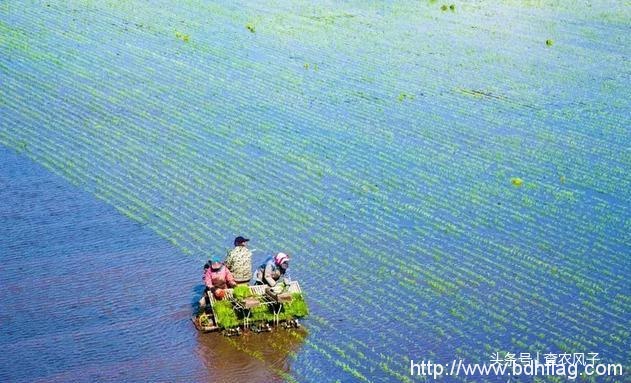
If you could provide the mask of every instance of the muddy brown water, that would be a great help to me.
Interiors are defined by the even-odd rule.
[[[205,334],[197,332],[191,321],[193,306],[201,291],[201,261],[181,253],[150,230],[123,217],[118,211],[15,152],[0,146],[0,314],[1,333],[0,340],[0,381],[23,382],[163,381],[266,382],[282,381],[281,374],[291,372],[289,354],[300,349],[306,331],[288,333],[284,330],[265,334],[252,334],[236,338],[227,338],[215,333]]]

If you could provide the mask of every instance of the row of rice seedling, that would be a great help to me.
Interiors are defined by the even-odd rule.
[[[307,134],[310,140],[316,140],[315,147],[290,147],[292,157],[282,161],[280,165],[275,166],[268,161],[254,171],[257,172],[270,170],[265,174],[265,183],[272,185],[280,169],[292,168],[292,179],[297,180],[300,193],[296,196],[273,197],[264,204],[265,217],[251,220],[252,227],[270,237],[284,229],[281,227],[275,230],[265,225],[266,219],[284,217],[283,208],[298,212],[292,216],[291,222],[301,222],[291,229],[291,233],[299,233],[312,225],[320,234],[315,237],[319,246],[309,246],[316,251],[308,259],[322,256],[328,249],[336,249],[336,244],[346,241],[360,231],[366,222],[375,222],[375,227],[369,229],[370,233],[361,237],[368,239],[370,234],[379,239],[371,239],[366,246],[351,245],[344,257],[336,258],[334,262],[328,264],[334,267],[350,267],[359,270],[354,272],[359,278],[370,277],[371,273],[364,270],[365,260],[379,265],[388,265],[388,258],[381,255],[388,253],[388,246],[399,244],[404,238],[410,238],[394,232],[402,227],[404,219],[412,214],[412,222],[420,227],[429,243],[437,245],[439,250],[444,248],[440,243],[448,238],[457,239],[458,245],[448,249],[466,254],[470,237],[468,231],[485,221],[487,227],[494,224],[505,238],[497,243],[474,241],[483,249],[493,249],[509,256],[510,261],[517,262],[503,268],[501,274],[495,274],[492,266],[494,261],[485,257],[482,251],[471,251],[464,259],[466,265],[458,268],[456,265],[463,265],[454,259],[439,267],[434,266],[424,275],[410,276],[410,281],[437,280],[442,291],[458,291],[465,288],[457,275],[462,271],[473,278],[476,273],[480,278],[495,282],[500,278],[511,277],[510,268],[516,268],[520,272],[527,271],[529,276],[534,272],[527,266],[530,262],[547,268],[544,254],[536,249],[530,240],[544,230],[533,231],[532,217],[545,215],[548,210],[538,209],[535,214],[524,215],[522,212],[512,216],[506,214],[514,214],[508,201],[514,201],[510,194],[505,193],[507,190],[489,187],[480,194],[475,204],[457,197],[466,189],[462,186],[483,187],[485,184],[468,182],[463,185],[455,183],[453,187],[442,188],[441,192],[448,191],[443,196],[435,193],[429,195],[430,199],[418,192],[397,193],[392,186],[389,188],[373,188],[372,183],[364,180],[365,177],[379,179],[384,173],[399,172],[404,168],[399,163],[403,157],[408,164],[415,166],[420,171],[407,181],[411,190],[421,190],[426,193],[430,188],[420,183],[422,180],[434,186],[441,185],[443,179],[457,181],[465,168],[469,174],[482,173],[483,167],[492,162],[493,158],[488,157],[472,157],[476,162],[470,162],[457,169],[449,170],[447,156],[440,149],[448,147],[456,139],[454,133],[458,131],[452,127],[438,133],[434,129],[428,129],[428,133],[433,130],[432,140],[427,142],[428,152],[424,156],[415,158],[415,152],[402,150],[381,139],[357,137],[356,133],[347,136],[356,140],[356,145],[347,145],[350,140],[327,140],[328,133],[340,134],[339,129],[328,126],[326,120],[312,114],[302,114],[302,117],[287,119],[288,112],[273,120],[281,128],[270,133],[263,149],[274,154],[274,147],[280,143],[281,145],[290,141],[282,136],[292,137],[297,135],[290,128],[281,127],[289,121],[290,126],[302,121],[309,121],[319,128],[314,130],[319,134],[311,134],[303,129],[300,134]],[[177,172],[178,167],[196,169],[196,163],[206,161],[201,156],[186,156],[186,145],[181,145],[183,142],[166,143],[167,148],[173,146],[175,150],[184,152],[165,167],[165,178],[177,180],[173,183],[150,183],[142,196],[151,195],[153,190],[160,188],[164,194],[173,193],[173,207],[169,208],[169,212],[153,218],[150,214],[148,219],[162,223],[171,229],[164,231],[166,237],[182,237],[177,239],[184,244],[188,241],[192,243],[185,247],[200,249],[200,239],[212,232],[214,237],[225,229],[230,230],[230,225],[205,220],[203,230],[194,231],[201,226],[188,227],[186,223],[212,214],[221,221],[229,219],[237,213],[219,202],[206,203],[205,214],[200,217],[193,207],[204,199],[204,194],[216,190],[213,186],[227,183],[227,177],[204,177],[202,172],[193,172],[192,177],[203,177],[202,181],[196,184],[184,182],[183,175]],[[311,183],[310,181],[316,180],[317,170],[308,168],[309,159],[318,160],[318,150],[325,154],[332,146],[317,145],[325,141],[333,141],[339,151],[347,156],[346,164],[353,165],[345,171],[325,172],[334,194],[330,198],[327,195],[327,207],[322,209],[317,206],[317,199],[309,196],[322,195],[317,182]],[[450,294],[446,297],[431,293],[431,290],[415,292],[412,287],[404,297],[381,288],[372,295],[375,297],[381,295],[393,305],[399,305],[407,298],[440,300],[440,312],[449,313],[448,303],[454,295]],[[522,226],[526,235],[525,251],[534,250],[534,258],[519,258],[521,254],[512,254],[510,247],[499,247],[508,240],[518,240],[510,228],[516,218],[523,221]],[[559,268],[561,275],[570,279],[570,282],[585,285],[584,290],[594,287],[577,278],[572,279],[570,271],[582,265],[581,261],[574,261],[571,257],[565,256],[563,250],[553,254],[557,258],[567,262],[565,266]],[[122,173],[118,169],[115,174],[120,174],[113,186],[110,184],[108,192],[114,196],[118,189],[135,180],[127,175],[136,173],[139,180],[143,179],[151,172],[141,172],[142,167],[133,167],[131,172]],[[351,120],[370,119],[374,108],[363,104],[352,104],[357,106],[346,110],[351,112]],[[374,155],[374,146],[386,142],[386,148],[390,150],[392,160],[388,162],[387,157],[380,158],[377,167],[374,168],[370,156]],[[479,214],[467,223],[462,224],[456,221],[465,217],[454,207],[460,205],[478,209]],[[447,112],[453,105],[434,107],[434,115],[425,122],[442,122],[443,126],[450,126],[448,121],[439,117]],[[488,196],[495,191],[500,192],[502,206],[500,209],[484,209]],[[468,146],[485,137],[484,134],[475,134],[476,130],[464,130]],[[396,118],[407,122],[413,116],[404,104],[398,114],[394,108]],[[336,81],[333,72],[320,70],[319,73],[324,84]],[[175,113],[171,120],[187,121],[201,127],[201,119],[185,119],[182,113]],[[560,227],[566,227],[579,221],[579,217],[570,214],[564,217]],[[117,157],[109,161],[123,161],[130,158],[133,150],[122,150]],[[126,195],[113,201],[115,205],[128,206],[133,199]],[[388,93],[388,86],[395,90],[393,93],[399,94],[394,81],[378,89],[382,96]],[[353,194],[359,194],[359,199],[348,202],[344,198],[350,187],[356,190]],[[415,210],[399,208],[397,209],[390,208],[401,200],[411,201],[407,205]],[[330,240],[323,234],[330,230],[339,230],[340,233],[347,233]],[[339,163],[345,163],[332,160],[323,161],[324,168],[337,169]],[[245,152],[242,149],[231,149],[227,154],[228,157],[237,158]],[[149,129],[139,129],[135,145],[141,147],[143,136]],[[462,116],[462,120],[473,117],[461,108],[456,110],[456,116]],[[436,163],[440,168],[434,173],[429,166],[416,165],[423,162]],[[257,119],[259,112],[253,110],[244,111],[248,119]],[[322,345],[331,355],[332,345],[345,353],[344,347],[335,346],[335,343]],[[513,158],[514,163],[522,162],[534,155],[528,152],[525,156]],[[166,127],[166,120],[157,120],[148,115],[142,117]],[[336,312],[336,305],[323,305],[324,313]],[[408,134],[406,124],[400,129],[394,128],[395,135]],[[512,304],[518,297],[505,298],[496,296],[507,305]],[[393,314],[408,317],[410,305],[407,310],[394,310]],[[132,183],[128,190],[137,193],[141,187],[138,182]],[[477,262],[489,264],[482,275],[477,267]],[[238,169],[239,162],[233,167],[226,162],[220,166],[221,169]],[[539,178],[541,173],[534,167],[528,169],[528,173]],[[155,210],[157,201],[140,209],[144,211]],[[320,281],[336,275],[334,271],[323,273]],[[228,129],[224,129],[221,142],[229,142]],[[522,280],[514,287],[524,290],[529,286]],[[340,221],[334,216],[336,212],[342,212],[348,216]],[[173,133],[171,138],[178,141],[184,129]],[[390,280],[386,268],[379,274],[384,280]],[[73,177],[76,172],[70,166],[65,177]],[[579,232],[589,234],[592,227],[584,226]],[[404,250],[402,260],[410,257],[413,253]],[[446,228],[445,234],[434,235],[437,229]],[[432,67],[426,66],[426,74],[435,74]],[[203,94],[194,90],[191,97],[199,98]],[[546,230],[555,228],[550,221],[545,223]],[[543,242],[548,247],[558,235]],[[555,282],[560,287],[568,282],[562,279]],[[401,339],[401,335],[395,336],[396,331],[391,331],[392,339]],[[358,301],[369,305],[369,296]],[[359,128],[355,122],[348,127],[357,131]],[[228,114],[236,115],[235,107],[228,110]],[[95,95],[99,93],[86,89],[82,91]],[[496,117],[492,124],[499,124],[502,120]],[[306,150],[306,155],[297,157],[301,150]],[[318,298],[326,299],[326,295],[318,292]],[[439,95],[437,90],[432,89],[431,96]],[[247,196],[256,198],[255,193],[246,192]],[[600,250],[610,254],[612,249],[605,248]],[[244,98],[238,102],[244,104],[248,102],[248,98]],[[117,140],[116,145],[123,145],[125,140]],[[177,211],[175,206],[184,206],[182,211]],[[318,217],[316,222],[311,222],[309,217]],[[344,313],[344,318],[352,318],[350,313]],[[437,145],[433,152],[428,144]],[[386,210],[380,207],[381,203],[391,209]],[[208,144],[202,144],[198,148],[208,148]],[[357,203],[363,204],[359,209],[354,209]],[[451,334],[451,326],[448,326],[446,334]],[[498,150],[490,150],[491,155],[498,153]],[[357,67],[357,74],[365,68]],[[466,345],[465,350],[476,351]],[[139,57],[148,52],[139,51]],[[276,84],[267,84],[280,90]],[[391,182],[392,185],[397,183],[395,177]],[[134,125],[142,120],[134,119]],[[282,245],[281,239],[274,243]],[[103,174],[107,174],[108,169],[103,169]],[[242,180],[237,180],[237,184],[243,184]],[[338,115],[341,118],[345,113],[341,112]],[[482,159],[483,166],[477,166]],[[313,278],[311,284],[320,278]],[[441,320],[450,317],[442,315]],[[63,147],[53,147],[63,151]],[[582,244],[589,240],[583,238]],[[265,73],[272,74],[273,72],[268,70]],[[432,155],[437,161],[431,161]],[[553,233],[562,233],[556,229]],[[352,285],[355,279],[348,281]],[[411,329],[419,325],[410,325]],[[33,137],[38,132],[31,132]],[[497,314],[490,317],[497,319]],[[524,319],[519,319],[522,326]],[[400,286],[406,291],[404,284]],[[439,327],[436,329],[446,333]],[[318,336],[326,334],[318,332]],[[519,132],[524,133],[525,127]],[[391,365],[389,360],[384,363]],[[366,315],[366,320],[372,316]],[[69,140],[70,135],[64,137]],[[229,171],[222,172],[229,175]],[[567,209],[560,210],[567,213]],[[270,210],[277,214],[270,214]],[[293,88],[290,93],[296,92]],[[544,187],[553,190],[553,187]],[[332,94],[341,92],[333,91]]]

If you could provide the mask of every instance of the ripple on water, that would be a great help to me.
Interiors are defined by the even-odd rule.
[[[184,255],[146,228],[123,217],[113,208],[76,188],[27,159],[0,146],[0,202],[0,281],[0,316],[4,332],[0,340],[0,380],[17,382],[58,381],[211,381],[215,382],[254,381],[280,381],[273,369],[287,371],[286,353],[260,346],[253,349],[245,339],[243,348],[216,334],[198,334],[190,322],[191,306],[199,294],[200,262]]]

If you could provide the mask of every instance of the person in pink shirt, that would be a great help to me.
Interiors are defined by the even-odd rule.
[[[205,265],[204,270],[205,268],[203,279],[206,288],[202,297],[199,302],[201,308],[205,307],[208,302],[207,297],[207,292],[210,291],[216,299],[223,299],[224,293],[223,289],[235,287],[236,283],[232,274],[228,268],[223,264],[218,256],[213,256],[209,262]]]

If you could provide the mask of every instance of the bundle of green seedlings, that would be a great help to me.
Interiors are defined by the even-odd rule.
[[[308,315],[308,308],[306,303],[301,293],[293,293],[292,296],[292,301],[284,304],[283,311],[284,317],[286,317],[281,319],[301,318]]]
[[[217,322],[217,326],[224,328],[231,328],[236,327],[240,324],[231,302],[226,300],[219,300],[221,301],[216,301],[213,308]]]
[[[255,307],[251,308],[250,319],[253,322],[270,322],[274,321],[274,315],[272,311],[268,305],[260,305]]]
[[[301,293],[294,293],[292,296],[292,301],[284,304],[278,319],[281,321],[304,317],[308,315],[308,307]],[[251,309],[250,321],[261,321],[270,322],[274,321],[274,315],[270,306],[262,305]]]
[[[245,285],[239,285],[233,288],[233,297],[237,300],[242,300],[253,295],[249,287]]]

